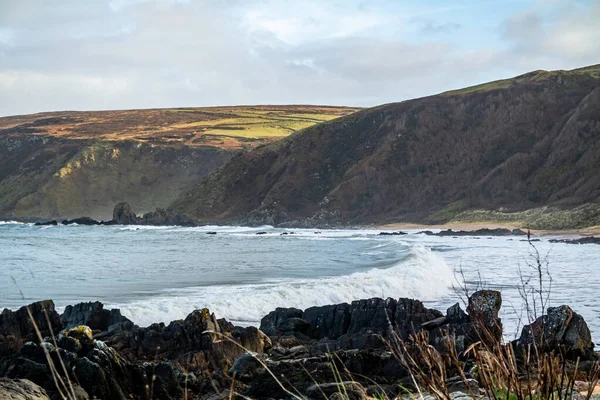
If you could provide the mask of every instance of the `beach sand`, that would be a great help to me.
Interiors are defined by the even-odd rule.
[[[521,229],[526,231],[522,224],[516,223],[477,222],[454,222],[450,223],[437,225],[430,225],[406,223],[394,223],[375,226],[376,229],[395,231],[402,230],[424,230],[439,229],[444,230],[451,229],[456,231],[461,230],[471,231],[485,228],[492,229],[500,228],[509,229]],[[532,229],[530,230],[533,235],[540,236],[582,237],[591,236],[600,236],[600,226],[595,226],[587,228],[574,230],[538,230]]]

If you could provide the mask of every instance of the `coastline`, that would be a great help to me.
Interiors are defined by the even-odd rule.
[[[522,223],[513,223],[485,221],[479,222],[451,222],[444,224],[435,224],[431,225],[412,223],[393,223],[378,225],[374,225],[372,229],[379,229],[383,231],[414,230],[428,230],[435,229],[446,230],[450,229],[456,231],[460,230],[465,231],[471,231],[481,229],[494,229],[499,228],[512,230],[517,229],[527,230]],[[600,236],[600,225],[586,228],[563,230],[551,230],[529,229],[533,235],[540,236],[580,237]]]

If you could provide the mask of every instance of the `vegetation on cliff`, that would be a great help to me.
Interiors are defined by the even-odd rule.
[[[284,137],[296,130],[355,111],[351,108],[307,106],[248,106],[244,107],[228,107],[82,112],[58,112],[0,118],[0,217],[49,219],[88,216],[98,219],[110,218],[115,203],[126,199],[140,212],[148,212],[171,203],[181,194],[191,189],[200,178],[227,162],[235,154]]]
[[[592,224],[600,218],[600,181],[600,65],[570,71],[538,71],[510,79],[429,97],[375,107],[305,129],[277,142],[234,157],[228,164],[202,180],[195,188],[172,205],[173,210],[203,221],[222,222],[312,225],[396,222],[446,222],[461,216],[473,220],[475,210],[496,211],[500,215],[534,209],[547,210],[585,210],[581,219],[560,218],[556,224],[542,212],[540,226],[568,228]]]

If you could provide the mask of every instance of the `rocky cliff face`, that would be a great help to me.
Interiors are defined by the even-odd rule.
[[[251,107],[233,107],[77,112],[58,112],[0,118],[0,218],[30,218],[34,219],[73,218],[87,216],[97,219],[110,219],[115,202],[128,201],[136,211],[142,214],[167,206],[182,194],[192,189],[199,179],[224,164],[236,153],[250,150],[261,144],[272,142],[298,129],[354,112],[352,108],[300,106],[255,106]]]
[[[443,222],[464,211],[476,209],[517,211],[546,206],[568,208],[600,202],[600,66],[571,71],[537,71],[513,79],[425,98],[377,107],[308,128],[280,141],[234,157],[226,166],[207,177],[189,193],[180,198],[172,207],[176,211],[204,221],[310,225],[392,221]]]
[[[0,216],[12,218],[72,218],[84,215],[99,219],[110,219],[115,202],[128,200],[136,210],[147,211],[166,206],[182,193],[191,189],[198,179],[227,162],[235,153],[214,147],[199,148],[163,146],[129,142],[99,143],[29,136],[22,138],[0,138],[0,154],[4,155],[0,163]]]

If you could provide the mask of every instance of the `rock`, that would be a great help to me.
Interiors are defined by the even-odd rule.
[[[576,239],[562,239],[564,240],[557,239],[553,239],[549,241],[552,243],[556,243],[577,244],[600,244],[600,238],[597,238],[593,236],[589,236],[591,237],[584,237]]]
[[[408,233],[399,231],[393,232],[389,232],[383,231],[378,234],[381,236],[391,236],[404,235],[408,235],[406,234]]]
[[[61,317],[65,329],[69,329],[76,326],[83,325],[89,326],[93,330],[107,331],[111,329],[132,329],[134,324],[128,319],[120,314],[120,310],[116,309],[110,310],[105,310],[103,304],[99,302],[89,302],[87,303],[80,303],[73,306],[70,305],[66,307],[64,312]]]
[[[343,382],[338,382],[315,384],[312,385],[307,388],[305,394],[311,398],[323,398],[324,396],[327,398],[335,398],[351,400],[355,399],[357,400],[365,398],[366,391],[360,383],[352,381],[341,381]],[[340,394],[343,397],[336,397]],[[337,396],[335,397],[331,397],[335,395]]]
[[[578,357],[583,361],[596,359],[593,352],[594,346],[590,331],[583,317],[573,311],[570,307],[565,305],[558,307],[549,308],[547,314],[539,318],[530,325],[525,326],[522,331],[520,338],[512,344],[517,348],[517,354],[520,355],[531,346],[536,346],[543,351],[550,351],[554,350],[565,354],[565,356],[571,359],[575,359]]]
[[[113,220],[119,224],[126,225],[137,224],[138,218],[132,210],[130,205],[126,202],[121,202],[116,204],[113,211]]]
[[[51,220],[53,221],[39,222],[37,222],[33,225],[38,226],[57,226],[58,224],[59,223],[55,220]]]
[[[213,231],[209,231],[211,232],[206,232],[207,235],[217,235],[217,232]]]
[[[256,235],[266,235],[267,233],[268,232],[260,231],[262,232],[257,232]]]
[[[0,356],[7,356],[16,353],[19,348],[26,342],[31,341],[39,341],[36,334],[34,324],[35,322],[43,337],[49,336],[53,333],[58,333],[62,328],[62,323],[60,317],[56,311],[54,303],[50,300],[45,300],[25,306],[14,312],[5,308],[0,315]],[[29,315],[28,308],[31,313],[32,320]],[[50,320],[50,325],[47,324]]]
[[[248,382],[252,380],[256,375],[264,372],[264,368],[259,361],[259,354],[252,352],[246,352],[235,360],[232,367],[228,370],[228,374],[233,377],[243,382]]]
[[[288,319],[293,318],[302,318],[303,311],[295,308],[276,308],[276,310],[271,312],[267,315],[261,319],[260,330],[269,336],[274,337],[279,336],[283,333],[280,328]]]
[[[483,341],[485,339],[500,341],[502,337],[502,324],[498,315],[502,302],[501,294],[499,291],[487,290],[482,290],[473,293],[469,299],[467,309],[470,322],[474,325],[476,330],[480,332]]]
[[[440,232],[436,234],[430,233],[437,236],[450,236],[454,237],[463,236],[520,236],[527,235],[527,233],[519,229],[510,230],[508,229],[500,228],[492,229],[484,228],[471,231],[454,231],[450,229]]]
[[[231,331],[232,337],[236,339],[244,348],[245,350],[260,354],[268,350],[272,347],[272,341],[267,335],[255,327],[240,328],[236,328]]]
[[[81,218],[77,218],[70,220],[64,220],[60,223],[63,225],[73,225],[71,224],[84,225],[91,226],[96,225],[100,225],[101,223],[100,222],[89,217],[79,217]]]
[[[450,324],[460,324],[468,322],[468,316],[461,308],[459,303],[455,303],[454,305],[447,309],[446,318],[446,322]]]
[[[50,400],[45,390],[27,379],[16,379],[0,378],[0,398],[8,400]]]

